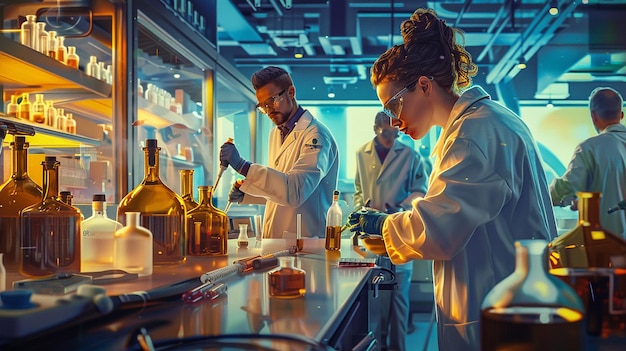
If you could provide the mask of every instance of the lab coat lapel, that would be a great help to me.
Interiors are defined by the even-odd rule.
[[[290,149],[290,145],[293,144],[309,125],[311,122],[312,116],[307,109],[300,118],[291,132],[286,138],[281,146],[275,160],[279,160],[286,151]]]
[[[379,174],[377,180],[381,179],[384,173],[391,172],[396,171],[388,166],[394,161],[394,159],[398,157],[401,146],[397,144],[397,141],[394,141],[394,143],[388,153],[384,160],[380,169]],[[378,155],[375,155],[376,159],[378,159]]]

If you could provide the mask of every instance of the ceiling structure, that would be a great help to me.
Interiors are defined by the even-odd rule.
[[[613,86],[626,94],[626,0],[605,1],[487,0],[402,1],[350,0],[218,0],[218,51],[246,76],[267,65],[276,65],[287,69],[294,78],[298,100],[328,102],[327,91],[332,88],[336,94],[334,99],[354,103],[378,101],[369,79],[369,70],[373,62],[390,46],[401,42],[400,25],[418,7],[433,8],[448,24],[464,30],[466,47],[480,68],[473,82],[482,86],[495,98],[505,101],[508,106],[516,106],[521,102],[553,100],[557,102],[586,101],[590,91],[597,86]],[[559,13],[551,16],[549,9],[554,3],[558,4]],[[520,59],[528,65],[524,70],[518,67]],[[297,51],[304,54],[299,60],[293,56]]]

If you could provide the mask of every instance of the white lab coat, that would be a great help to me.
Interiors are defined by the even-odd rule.
[[[359,209],[366,201],[371,200],[368,206],[385,212],[385,204],[395,207],[410,208],[412,200],[425,194],[428,180],[428,176],[417,152],[395,140],[382,164],[375,149],[375,141],[372,140],[359,148],[356,153],[357,161],[357,172],[355,178],[355,191],[353,198],[355,209]]]
[[[626,127],[620,123],[609,126],[598,135],[588,138],[577,146],[566,171],[562,177],[554,179],[550,185],[552,200],[554,205],[559,205],[560,201],[567,197],[574,196],[580,191],[602,192],[600,207],[600,222],[603,227],[626,238],[626,211],[620,211],[608,214],[608,209],[616,205],[621,201],[626,199]]]
[[[337,186],[339,159],[338,150],[335,140],[330,131],[325,125],[311,115],[309,111],[305,111],[290,134],[281,142],[280,130],[276,127],[271,130],[269,140],[269,167],[253,163],[250,168],[240,190],[246,194],[242,203],[250,202],[246,198],[250,195],[266,199],[263,228],[263,236],[267,238],[282,238],[285,231],[295,235],[297,228],[297,213],[302,215],[302,237],[325,236],[326,213],[332,202],[332,195]]]
[[[538,238],[550,241],[557,233],[548,187],[537,148],[529,130],[520,118],[500,104],[493,102],[482,88],[474,87],[464,92],[453,107],[448,121],[434,149],[435,161],[426,197],[414,200],[412,210],[390,215],[383,225],[384,242],[392,262],[400,263],[415,259],[432,259],[435,296],[437,310],[439,350],[478,350],[480,335],[479,322],[481,302],[493,286],[514,271],[514,242],[523,239]]]

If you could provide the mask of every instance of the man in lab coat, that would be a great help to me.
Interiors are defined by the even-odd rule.
[[[249,162],[241,157],[235,145],[227,142],[221,146],[220,161],[229,163],[237,172],[246,177],[239,188],[233,186],[229,195],[229,201],[240,203],[258,203],[260,199],[265,202],[263,237],[270,238],[282,238],[285,233],[295,234],[297,230],[297,213],[302,215],[302,237],[325,237],[325,215],[332,202],[333,191],[337,186],[339,159],[338,150],[335,139],[327,127],[299,105],[296,100],[296,90],[290,75],[282,68],[270,66],[253,73],[251,80],[258,102],[257,109],[268,116],[277,126],[271,130],[269,138],[269,167]]]
[[[566,171],[562,177],[554,179],[550,185],[550,189],[553,205],[563,205],[563,200],[575,198],[578,191],[602,192],[600,207],[600,222],[603,227],[626,238],[626,211],[620,211],[609,214],[608,209],[615,206],[621,201],[626,199],[626,127],[620,123],[623,118],[623,100],[621,94],[612,88],[599,87],[593,90],[589,99],[591,119],[598,134],[585,140],[577,146]],[[571,206],[574,211],[577,207],[577,202]]]
[[[355,209],[360,209],[367,201],[367,206],[388,213],[398,212],[411,208],[411,201],[419,197],[423,197],[426,192],[428,177],[420,157],[416,151],[396,140],[399,132],[397,127],[392,126],[389,117],[382,111],[376,114],[374,126],[375,138],[359,148],[356,154],[357,171],[355,178],[355,191],[353,199]],[[386,295],[382,295],[385,299],[381,321],[383,344],[389,350],[406,350],[405,344],[409,314],[409,292],[413,266],[413,262],[395,265],[395,272],[398,289],[391,291],[390,302]],[[379,256],[377,262],[379,266],[392,267],[388,257]]]

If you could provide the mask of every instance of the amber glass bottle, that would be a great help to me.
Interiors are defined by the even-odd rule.
[[[0,186],[0,226],[1,230],[0,243],[0,252],[4,253],[5,261],[6,265],[17,265],[19,262],[20,250],[20,211],[27,207],[40,202],[43,196],[43,189],[31,179],[28,173],[28,149],[29,145],[23,136],[16,136],[14,142],[10,143],[12,150],[12,174],[10,178]]]
[[[610,335],[626,336],[626,307],[623,302],[626,298],[626,241],[620,236],[602,227],[600,223],[600,205],[601,193],[595,192],[578,192],[579,221],[577,226],[556,238],[549,244],[551,269],[550,273],[569,283],[574,289],[585,305],[586,327],[586,332],[590,335],[606,337]]]
[[[187,212],[198,206],[198,202],[196,202],[193,196],[193,178],[194,170],[186,169],[179,171],[180,175],[180,193],[185,205],[185,208]]]
[[[185,226],[185,206],[182,198],[161,181],[159,173],[159,148],[155,139],[147,139],[144,149],[144,168],[145,176],[141,183],[121,200],[117,212],[117,219],[121,224],[126,225],[126,212],[141,212],[141,226],[147,228],[153,235],[153,261],[154,265],[178,263],[184,260]]]
[[[26,208],[21,212],[22,238],[21,242],[22,252],[19,270],[21,274],[28,276],[39,276],[57,273],[80,272],[80,238],[81,214],[78,209],[61,201],[59,197],[59,185],[58,171],[59,163],[54,156],[47,156],[42,164],[43,170],[44,195],[42,201]]]
[[[214,207],[212,203],[212,187],[208,186],[198,186],[200,204],[187,214],[187,233],[189,233],[187,243],[187,251],[189,255],[199,256],[204,255],[227,255],[228,223],[228,217],[224,212]]]

